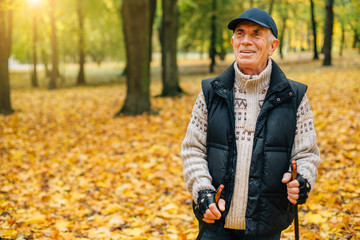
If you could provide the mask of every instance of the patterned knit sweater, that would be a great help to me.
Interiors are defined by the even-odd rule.
[[[235,61],[234,65],[235,73],[234,97],[235,95],[234,107],[236,132],[237,160],[234,191],[229,212],[225,221],[225,228],[245,230],[245,217],[248,194],[248,181],[256,121],[269,86],[272,67],[269,59],[267,67],[258,75],[245,75],[239,69]],[[183,171],[184,177],[188,191],[193,194],[193,199],[197,201],[199,191],[207,189],[215,190],[211,183],[212,179],[209,173],[206,157],[206,141],[207,111],[205,99],[202,90],[197,99],[192,112],[186,135],[181,148],[181,154],[183,162]],[[298,172],[304,176],[309,182],[313,188],[317,175],[317,167],[320,162],[320,154],[316,142],[316,135],[314,127],[313,116],[307,96],[305,95],[299,106],[297,113],[297,128],[291,155],[291,160],[297,160]]]

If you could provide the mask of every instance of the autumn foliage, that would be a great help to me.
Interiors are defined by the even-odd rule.
[[[0,117],[0,238],[13,239],[195,239],[198,231],[197,224],[191,210],[191,195],[187,193],[183,179],[180,146],[185,134],[191,111],[200,88],[201,75],[180,76],[181,86],[189,95],[173,98],[152,98],[152,107],[159,114],[113,118],[125,99],[125,85],[87,86],[50,91],[39,89],[17,89],[12,92],[13,108],[18,111],[12,115]],[[345,61],[339,58],[332,67],[322,67],[320,62],[288,63],[281,64],[289,77],[310,85],[308,94],[313,110],[322,160],[319,170],[319,178],[307,204],[300,207],[300,239],[360,239],[360,231],[360,56]],[[282,239],[294,239],[292,226],[282,234]],[[152,97],[161,92],[161,86],[155,82],[152,86]]]

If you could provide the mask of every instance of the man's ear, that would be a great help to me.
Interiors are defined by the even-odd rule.
[[[234,38],[233,35],[231,38],[231,43],[233,47]]]
[[[276,39],[274,40],[273,40],[270,46],[269,52],[269,56],[272,56],[275,51],[278,47],[280,42],[278,41],[280,40]]]

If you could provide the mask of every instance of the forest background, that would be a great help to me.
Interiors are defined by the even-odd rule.
[[[215,76],[227,68],[234,60],[230,40],[232,33],[226,27],[228,22],[250,7],[258,7],[270,12],[278,25],[281,44],[273,57],[291,78],[309,85],[308,95],[313,109],[320,151],[323,161],[319,169],[319,178],[308,203],[300,207],[300,234],[303,239],[360,239],[360,179],[358,175],[360,168],[360,90],[360,0],[270,0],[222,1],[182,0],[0,0],[0,239],[195,239],[198,229],[191,208],[191,196],[186,190],[182,175],[182,165],[179,153],[194,102],[201,87],[201,79]],[[293,239],[293,225],[282,234],[282,239]]]

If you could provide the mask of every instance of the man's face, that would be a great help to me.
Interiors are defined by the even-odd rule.
[[[257,75],[261,73],[265,68],[267,64],[268,57],[272,55],[278,46],[279,42],[276,38],[271,38],[271,30],[267,28],[261,26],[253,22],[249,21],[243,21],[235,28],[234,35],[230,42],[232,43],[236,61],[240,70],[245,74],[250,75]]]

